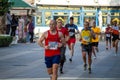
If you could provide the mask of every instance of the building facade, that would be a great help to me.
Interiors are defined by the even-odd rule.
[[[93,19],[95,20],[97,26],[98,26],[103,30],[105,25],[110,24],[112,24],[112,22],[115,18],[116,19],[120,20],[120,0],[35,0],[35,4],[37,9],[36,11],[37,15],[35,16],[35,20],[36,32],[42,32],[46,31],[49,27],[48,28],[49,24],[49,23],[51,19],[55,19],[56,21],[56,19],[61,17],[64,21],[64,25],[69,22],[69,18],[72,16],[74,17],[74,22],[77,26],[78,24],[79,29],[82,29],[83,27],[84,21],[89,21]],[[119,20],[118,23],[119,25]]]

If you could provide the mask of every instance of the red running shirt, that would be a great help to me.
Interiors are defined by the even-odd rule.
[[[63,26],[60,30],[56,29],[59,31],[64,35],[64,37],[69,35],[69,34],[68,30],[64,27]]]
[[[57,30],[57,33],[54,35],[50,34],[50,31],[48,29],[48,36],[45,40],[45,45],[47,46],[48,44],[50,48],[49,49],[45,49],[45,56],[48,57],[55,56],[56,55],[60,55],[60,48],[57,47],[59,42],[60,42],[60,40],[59,35]]]
[[[107,27],[105,32],[106,34],[110,34],[111,32],[110,33],[111,27]]]

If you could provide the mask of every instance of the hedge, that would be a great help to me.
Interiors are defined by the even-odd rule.
[[[6,35],[0,35],[0,47],[6,47],[10,45],[13,39],[13,37]]]

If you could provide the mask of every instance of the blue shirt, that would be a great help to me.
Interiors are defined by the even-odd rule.
[[[75,30],[79,30],[78,29],[77,25],[73,24],[66,24],[65,27],[65,29],[66,27],[69,32],[69,36],[72,38],[75,38]]]

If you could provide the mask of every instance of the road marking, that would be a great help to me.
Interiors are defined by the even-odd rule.
[[[60,80],[120,80],[120,78],[84,78],[72,77],[61,77],[57,79]],[[16,79],[18,78],[15,78],[11,79],[0,79],[1,80],[49,80],[51,78],[23,78],[19,79],[21,78]]]

